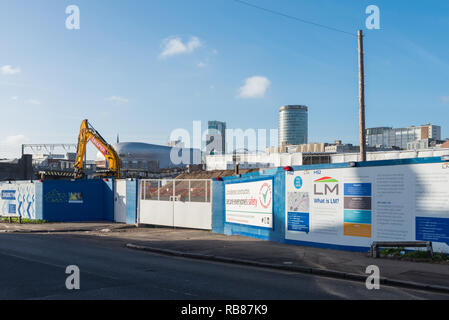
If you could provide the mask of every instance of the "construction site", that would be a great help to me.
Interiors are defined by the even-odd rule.
[[[58,180],[114,178],[118,179],[135,178],[174,178],[181,174],[200,173],[203,169],[203,164],[194,164],[194,157],[201,157],[200,150],[173,147],[153,144],[132,142],[109,144],[93,126],[87,120],[83,120],[81,125],[77,143],[43,144],[23,144],[21,158],[17,159],[0,161],[0,180],[4,181],[23,180]],[[171,159],[172,152],[190,154],[188,163],[175,164]],[[95,160],[87,160],[87,146],[89,142],[95,147],[98,152]]]

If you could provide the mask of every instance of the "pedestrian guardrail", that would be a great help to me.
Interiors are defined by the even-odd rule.
[[[373,242],[371,246],[370,253],[370,255],[374,258],[378,258],[379,256],[379,248],[414,248],[423,247],[427,248],[427,251],[431,260],[433,257],[433,251],[432,242],[426,241],[398,241],[400,242],[395,241],[397,242]]]

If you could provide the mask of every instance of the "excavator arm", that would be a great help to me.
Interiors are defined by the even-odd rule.
[[[112,146],[107,143],[104,139],[90,124],[86,118],[82,123],[80,129],[78,140],[76,159],[74,166],[74,174],[76,179],[82,178],[84,175],[83,168],[84,160],[86,152],[86,148],[88,141],[91,141],[95,146],[104,156],[106,160],[108,167],[109,172],[114,174],[116,178],[120,178],[120,161],[118,155]]]

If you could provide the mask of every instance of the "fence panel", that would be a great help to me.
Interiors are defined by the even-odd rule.
[[[140,186],[139,209],[139,223],[176,227],[179,227],[211,230],[211,180],[181,180],[149,179],[147,180],[141,180]]]
[[[35,184],[33,183],[21,181],[13,182],[12,183],[0,182],[0,217],[20,217],[30,219],[36,219],[35,189]]]

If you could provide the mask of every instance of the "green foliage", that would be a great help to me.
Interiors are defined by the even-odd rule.
[[[33,220],[25,218],[22,218],[21,223],[24,224],[43,224],[48,222],[44,220]],[[10,218],[8,217],[1,217],[0,220],[2,222],[10,222]],[[15,217],[12,217],[11,220],[12,223],[19,223],[19,218]]]
[[[423,250],[419,250],[415,251],[407,250],[404,248],[384,248],[379,250],[380,257],[414,261],[431,261],[428,252]],[[441,253],[434,253],[432,261],[440,263],[449,263],[449,255]]]

